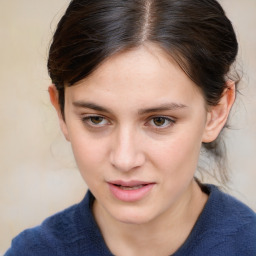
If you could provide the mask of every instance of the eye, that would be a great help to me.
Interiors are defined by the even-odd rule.
[[[96,126],[100,127],[106,125],[110,124],[109,123],[109,121],[105,118],[101,116],[95,115],[91,116],[86,116],[82,118],[82,121],[87,124],[91,126]]]
[[[154,117],[149,121],[149,125],[153,126],[155,128],[165,128],[170,126],[175,123],[175,121],[169,118],[161,116],[156,116],[158,117]]]

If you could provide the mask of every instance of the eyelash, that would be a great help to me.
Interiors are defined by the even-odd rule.
[[[176,121],[176,120],[170,118],[165,116],[151,116],[146,123],[146,126],[151,126],[155,129],[159,130],[162,129],[166,129],[174,125]],[[87,115],[89,116],[84,116],[81,118],[82,122],[91,127],[96,128],[100,128],[105,126],[111,124],[111,123],[108,119],[103,116],[99,115]],[[162,126],[158,126],[153,124],[150,124],[150,122],[154,122],[155,119],[164,119],[161,121],[168,122],[168,124]],[[101,121],[105,121],[108,123],[100,124],[96,124],[92,122],[92,118],[98,118],[103,120]]]
[[[108,123],[107,125],[111,124],[110,123],[104,116],[96,115],[87,115],[89,116],[84,116],[81,118],[83,123],[84,123],[92,127],[99,128],[104,126],[107,124],[99,125],[101,124],[96,124],[92,122],[92,118],[102,118],[102,120],[106,120]]]
[[[162,121],[167,122],[169,123],[162,126],[158,126],[154,124],[151,126],[155,129],[165,129],[170,127],[174,125],[176,121],[175,120],[165,116],[152,116],[154,117],[150,117],[149,121],[147,121],[147,123],[154,122],[154,120],[159,119],[163,119]]]

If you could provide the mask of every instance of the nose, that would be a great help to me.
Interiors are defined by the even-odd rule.
[[[136,169],[136,168],[140,167],[144,164],[145,160],[145,155],[139,142],[139,138],[138,134],[133,130],[135,129],[130,129],[126,128],[121,130],[116,134],[111,152],[110,157],[111,164],[117,169],[120,171],[125,172]]]

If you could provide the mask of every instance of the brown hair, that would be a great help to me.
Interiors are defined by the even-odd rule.
[[[236,37],[231,23],[219,3],[214,0],[72,0],[64,15],[60,21],[55,32],[49,53],[48,68],[50,76],[59,93],[59,100],[61,109],[64,117],[64,100],[65,86],[71,86],[80,80],[88,76],[107,58],[118,52],[134,48],[148,42],[155,43],[173,57],[184,71],[196,84],[201,90],[207,105],[217,105],[226,86],[226,81],[232,64],[235,60],[238,49]],[[215,158],[215,163],[220,163],[224,156],[223,147],[219,147],[217,141],[204,145]],[[223,164],[220,178],[224,183],[227,178]]]

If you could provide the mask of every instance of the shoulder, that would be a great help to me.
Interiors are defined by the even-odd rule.
[[[207,214],[214,213],[217,218],[217,223],[226,224],[225,228],[231,232],[243,228],[248,225],[250,225],[252,229],[256,229],[256,213],[246,205],[237,199],[230,195],[221,191],[219,188],[213,185],[207,185],[208,190],[209,188],[210,194],[209,199],[207,204],[205,208]]]
[[[209,250],[209,255],[220,255],[216,252],[221,252],[221,255],[256,255],[256,215],[254,211],[244,204],[232,196],[225,193],[215,186],[211,185],[205,185],[209,192],[209,198],[204,210],[203,211],[196,226],[200,232],[198,235],[199,240],[202,241],[202,245]]]
[[[217,214],[219,214],[220,219],[218,221],[220,227],[221,224],[223,232],[226,234],[226,239],[236,250],[240,252],[240,255],[256,255],[256,213],[246,205],[232,196],[222,192],[215,188],[212,188],[216,191],[212,193],[215,199],[216,196],[216,200],[212,203],[214,203],[213,208]]]
[[[65,240],[69,238],[74,232],[75,226],[75,222],[73,218],[76,211],[77,206],[75,205],[46,219],[41,225],[36,227],[25,230],[13,239],[11,247],[6,254],[7,256],[16,255],[45,255],[49,254],[49,255],[59,247],[61,247],[61,250],[65,250],[61,244],[65,244]]]
[[[7,256],[20,255],[18,256],[43,255],[82,255],[79,253],[81,250],[86,251],[91,250],[89,240],[91,243],[97,234],[96,224],[95,223],[90,210],[90,202],[91,194],[88,192],[86,196],[81,203],[77,204],[46,219],[41,225],[24,231],[15,238],[13,239],[11,247],[5,254]]]

